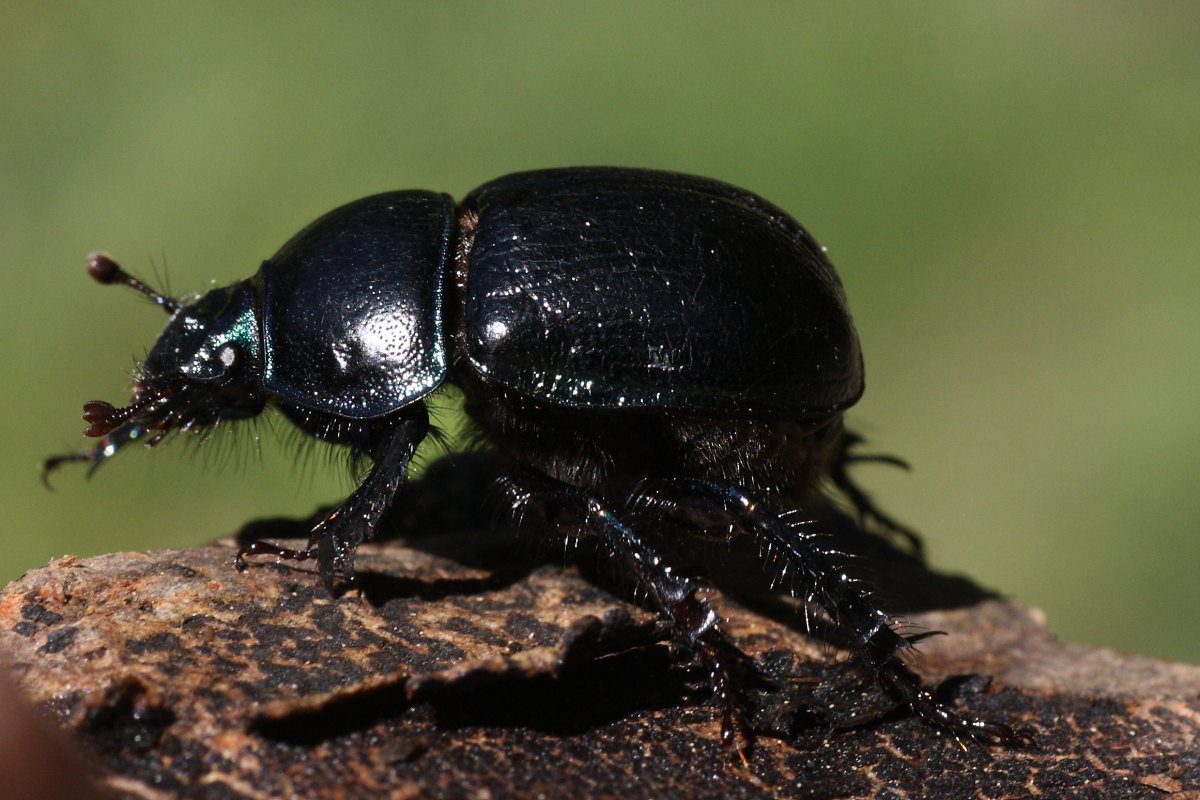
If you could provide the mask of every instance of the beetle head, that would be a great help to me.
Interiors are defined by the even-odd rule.
[[[255,416],[265,405],[265,395],[261,390],[261,365],[259,328],[254,308],[254,289],[250,280],[210,291],[193,304],[177,309],[145,359],[134,387],[133,404],[143,403],[156,410],[144,421],[165,424],[167,428],[206,426],[223,419]]]
[[[144,293],[172,315],[139,369],[129,405],[120,408],[104,401],[91,401],[84,405],[85,435],[101,440],[91,451],[50,459],[44,464],[47,472],[68,461],[90,461],[93,470],[131,441],[143,441],[147,447],[158,444],[170,431],[206,431],[224,420],[251,417],[262,411],[268,395],[261,389],[261,352],[259,328],[254,304],[255,290],[250,280],[213,290],[186,306],[147,287],[124,272],[109,257],[94,253],[88,260],[89,273],[102,283],[124,283]]]

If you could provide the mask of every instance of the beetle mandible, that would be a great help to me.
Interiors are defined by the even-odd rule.
[[[513,174],[485,184],[457,204],[448,195],[424,191],[394,191],[351,202],[312,222],[262,265],[257,275],[184,304],[144,286],[100,253],[89,257],[89,271],[98,281],[131,285],[163,306],[171,318],[142,364],[125,408],[95,400],[85,405],[86,434],[101,441],[90,451],[49,459],[47,470],[69,461],[90,462],[93,469],[134,441],[153,447],[171,432],[200,431],[274,407],[310,437],[351,447],[374,465],[350,496],[316,525],[304,551],[254,542],[237,555],[264,553],[315,560],[330,590],[339,576],[351,577],[357,545],[372,536],[406,476],[414,451],[430,431],[425,399],[445,383],[460,387],[467,414],[509,466],[503,485],[510,499],[590,536],[643,587],[675,638],[706,665],[722,710],[722,739],[732,744],[741,720],[717,615],[697,580],[673,569],[655,518],[700,527],[717,519],[730,536],[751,536],[797,595],[827,614],[881,685],[923,719],[961,739],[1016,745],[1026,736],[1001,724],[969,719],[941,704],[900,659],[912,643],[846,574],[832,551],[789,516],[818,499],[823,476],[843,484],[846,441],[841,416],[864,392],[860,345],[838,275],[813,238],[785,212],[753,193],[714,180],[660,171],[616,168],[561,168]],[[849,492],[859,512],[885,520],[858,491]]]

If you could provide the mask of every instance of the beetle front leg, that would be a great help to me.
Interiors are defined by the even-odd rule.
[[[773,578],[787,580],[793,593],[808,603],[816,603],[848,637],[860,658],[885,691],[904,702],[915,716],[961,740],[1015,747],[1031,743],[1031,735],[1002,724],[963,717],[941,703],[899,656],[911,647],[914,639],[897,633],[894,619],[875,606],[866,592],[836,563],[836,553],[820,545],[817,534],[801,531],[789,524],[783,515],[740,488],[696,479],[654,479],[640,485],[630,504],[646,510],[688,519],[693,517],[698,503],[705,513],[722,512],[731,523],[731,533],[739,529],[756,539],[776,573]]]
[[[423,405],[417,405],[396,419],[367,423],[359,432],[364,443],[359,447],[370,455],[373,461],[372,469],[349,497],[314,526],[306,549],[294,550],[263,542],[251,542],[241,548],[235,558],[235,566],[240,570],[245,568],[244,558],[249,555],[266,554],[296,560],[317,559],[319,572],[327,589],[332,593],[338,576],[354,579],[354,554],[362,542],[372,539],[381,520],[407,476],[409,464],[417,447],[425,438],[429,429],[428,415]]]

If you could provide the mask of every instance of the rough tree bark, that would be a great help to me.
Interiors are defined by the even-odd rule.
[[[803,634],[803,616],[783,600],[720,601],[726,630],[757,661],[766,680],[751,689],[759,735],[745,762],[722,747],[700,670],[671,651],[651,613],[602,589],[557,557],[548,560],[476,514],[461,498],[480,495],[481,475],[436,472],[411,488],[399,528],[437,533],[361,548],[359,585],[339,598],[329,598],[310,566],[261,561],[240,575],[232,569],[233,540],[193,549],[61,559],[30,573],[0,592],[0,646],[22,691],[81,743],[110,794],[142,798],[386,797],[854,798],[1200,798],[1200,668],[1060,643],[1045,631],[1037,614],[960,579],[929,573],[920,563],[875,540],[847,534],[849,549],[869,550],[883,592],[904,599],[907,618],[918,626],[949,633],[923,641],[916,668],[971,713],[1033,730],[1039,743],[1033,751],[966,749],[901,713],[847,665],[844,651]],[[304,524],[278,521],[249,526],[243,537],[296,535]],[[721,552],[716,557],[737,588],[738,554]],[[956,677],[993,675],[992,685]]]

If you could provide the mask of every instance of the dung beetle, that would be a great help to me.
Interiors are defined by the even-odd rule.
[[[265,553],[298,559],[315,558],[326,586],[352,574],[356,547],[372,536],[405,478],[414,451],[430,431],[425,399],[446,383],[462,390],[466,414],[509,467],[502,484],[511,507],[570,536],[588,536],[641,587],[678,642],[705,664],[722,711],[722,739],[733,744],[743,719],[728,655],[732,651],[700,581],[673,566],[669,547],[690,536],[748,537],[758,544],[766,570],[836,626],[877,681],[916,715],[962,740],[1019,745],[1026,735],[1004,725],[965,718],[940,703],[900,659],[913,643],[846,573],[836,553],[794,515],[821,499],[826,477],[843,487],[860,513],[886,521],[845,478],[847,435],[841,417],[865,389],[859,342],[838,275],[812,236],[784,211],[752,193],[718,181],[662,171],[616,168],[561,168],[513,174],[485,184],[457,204],[445,193],[398,191],[370,196],[335,209],[301,230],[252,277],[186,303],[158,294],[99,253],[89,258],[89,271],[99,282],[129,284],[165,308],[171,318],[139,369],[129,405],[85,404],[86,434],[101,440],[92,450],[47,460],[47,471],[67,461],[90,462],[93,469],[134,441],[153,447],[172,432],[199,432],[276,407],[303,433],[366,455],[374,465],[347,500],[315,524],[307,549],[296,551],[256,541],[236,557]]]

